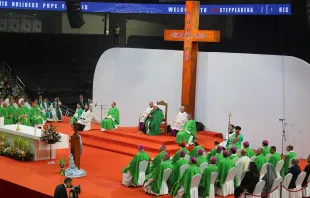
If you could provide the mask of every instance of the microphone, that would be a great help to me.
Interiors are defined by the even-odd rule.
[[[279,121],[284,121],[286,119],[279,119]]]

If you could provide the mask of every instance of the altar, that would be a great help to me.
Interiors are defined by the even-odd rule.
[[[42,131],[41,129],[36,129],[33,127],[26,126],[22,125],[19,125],[20,131],[17,131],[17,126],[16,124],[14,125],[5,125],[0,127],[0,132],[6,133],[8,137],[8,141],[11,145],[13,142],[13,137],[16,136],[20,136],[28,139],[31,147],[31,152],[34,156],[34,161],[42,160],[46,160],[50,159],[50,145],[47,144],[40,141],[40,139]],[[52,145],[51,159],[55,159],[56,157],[56,149],[62,149],[69,148],[69,136],[65,134],[60,133],[61,137],[61,142],[55,143],[57,144]]]

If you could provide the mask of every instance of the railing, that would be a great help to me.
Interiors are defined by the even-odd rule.
[[[25,85],[17,75],[16,77],[16,86],[18,86],[20,88],[24,91],[25,91]]]
[[[62,112],[63,115],[69,117],[74,115],[75,113],[75,111],[64,105],[61,105],[60,108]]]
[[[8,79],[11,84],[12,76],[12,69],[4,60],[3,62],[2,69],[2,73],[4,73],[5,68],[7,68],[9,72],[9,74]],[[25,91],[25,85],[22,81],[17,75],[16,77],[16,82],[15,80],[16,86],[18,86],[21,90]]]

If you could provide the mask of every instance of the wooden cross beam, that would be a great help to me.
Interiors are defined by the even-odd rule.
[[[186,112],[191,113],[194,117],[195,111],[196,82],[197,64],[198,42],[220,42],[220,31],[208,30],[199,30],[200,1],[186,1],[185,21],[184,26],[185,26],[184,30],[164,30],[164,39],[167,41],[184,41],[183,60],[183,66],[182,89],[182,97],[181,102],[184,107],[185,105]]]

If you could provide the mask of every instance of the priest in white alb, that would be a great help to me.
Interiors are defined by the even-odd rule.
[[[139,129],[141,132],[144,126],[144,123],[147,117],[153,109],[153,107],[154,103],[152,102],[150,102],[149,105],[144,112],[140,114],[139,119]]]
[[[177,115],[176,118],[177,119],[170,124],[171,134],[172,136],[176,136],[177,133],[182,130],[183,125],[185,124],[187,120],[187,116],[188,116],[186,112],[185,111],[185,107],[183,106],[180,107],[180,111]]]

